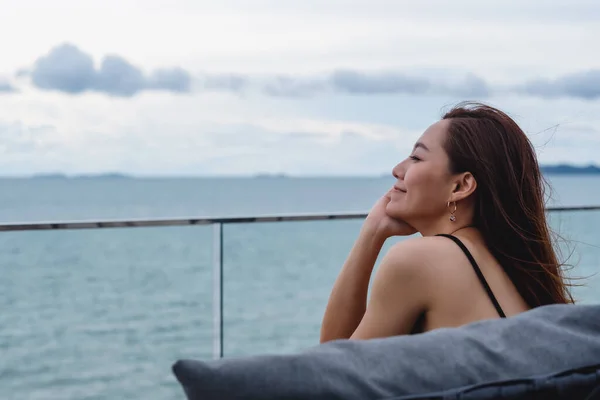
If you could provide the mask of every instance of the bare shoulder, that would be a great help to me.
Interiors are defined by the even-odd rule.
[[[460,251],[456,244],[447,238],[446,237],[420,237],[408,239],[395,244],[387,252],[384,259],[386,264],[395,265],[396,267],[409,270],[413,268],[422,273],[435,268],[443,261],[447,264],[449,260],[453,259]]]
[[[351,338],[366,338],[381,337],[409,333],[420,316],[433,306],[432,290],[435,280],[439,278],[439,274],[432,273],[435,257],[432,253],[444,253],[447,245],[441,238],[427,238],[411,238],[400,242],[392,246],[385,255],[376,273],[369,302],[361,323]]]
[[[385,255],[376,273],[372,288],[370,300],[364,317],[352,338],[368,338],[410,333],[420,315],[433,308],[434,301],[432,294],[441,275],[435,269],[436,260],[442,260],[451,250],[452,241],[438,237],[422,237],[406,239],[392,246]]]

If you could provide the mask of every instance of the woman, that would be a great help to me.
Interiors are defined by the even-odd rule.
[[[485,319],[511,316],[541,305],[573,302],[552,245],[545,213],[543,181],[533,147],[524,133],[508,115],[489,106],[464,104],[451,110],[422,134],[409,157],[394,167],[395,185],[374,206],[365,220],[358,237],[334,285],[322,323],[321,342],[337,339],[365,339],[428,331],[443,327],[454,327]],[[383,258],[374,279],[367,307],[368,286],[374,265],[386,239],[393,236],[407,236],[417,232],[423,236],[396,243]]]

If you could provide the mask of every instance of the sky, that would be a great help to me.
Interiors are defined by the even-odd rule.
[[[277,174],[370,176],[389,173],[395,164],[407,156],[418,136],[451,106],[462,101],[480,101],[508,112],[532,139],[541,163],[600,164],[600,4],[597,0],[410,1],[392,0],[143,0],[52,0],[0,0],[0,171],[0,175],[25,175],[41,173],[89,174],[115,172],[144,176],[185,176]]]

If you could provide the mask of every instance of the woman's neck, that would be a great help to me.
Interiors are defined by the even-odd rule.
[[[448,220],[449,221],[440,221],[437,223],[429,224],[417,227],[415,227],[422,236],[434,236],[440,234],[449,234],[451,235],[462,230],[475,227],[472,221],[466,221],[462,223],[458,221],[453,222]]]

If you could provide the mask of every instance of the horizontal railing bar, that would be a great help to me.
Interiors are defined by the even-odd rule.
[[[33,222],[9,223],[0,224],[0,231],[46,230],[90,229],[107,228],[144,227],[176,226],[195,225],[208,225],[216,223],[230,224],[235,223],[272,222],[295,221],[304,221],[338,219],[354,219],[366,217],[366,213],[347,213],[343,214],[310,214],[263,216],[247,217],[212,217],[190,218],[150,219],[128,220],[79,221]]]
[[[245,217],[207,217],[185,218],[153,219],[123,220],[65,221],[0,223],[0,232],[5,231],[59,230],[86,229],[113,228],[150,227],[180,226],[195,225],[208,225],[216,223],[228,224],[239,223],[277,222],[294,221],[344,220],[366,218],[367,212],[351,212],[349,213],[298,214],[272,215]],[[550,207],[545,209],[549,212],[578,211],[600,211],[600,205],[593,206]]]

